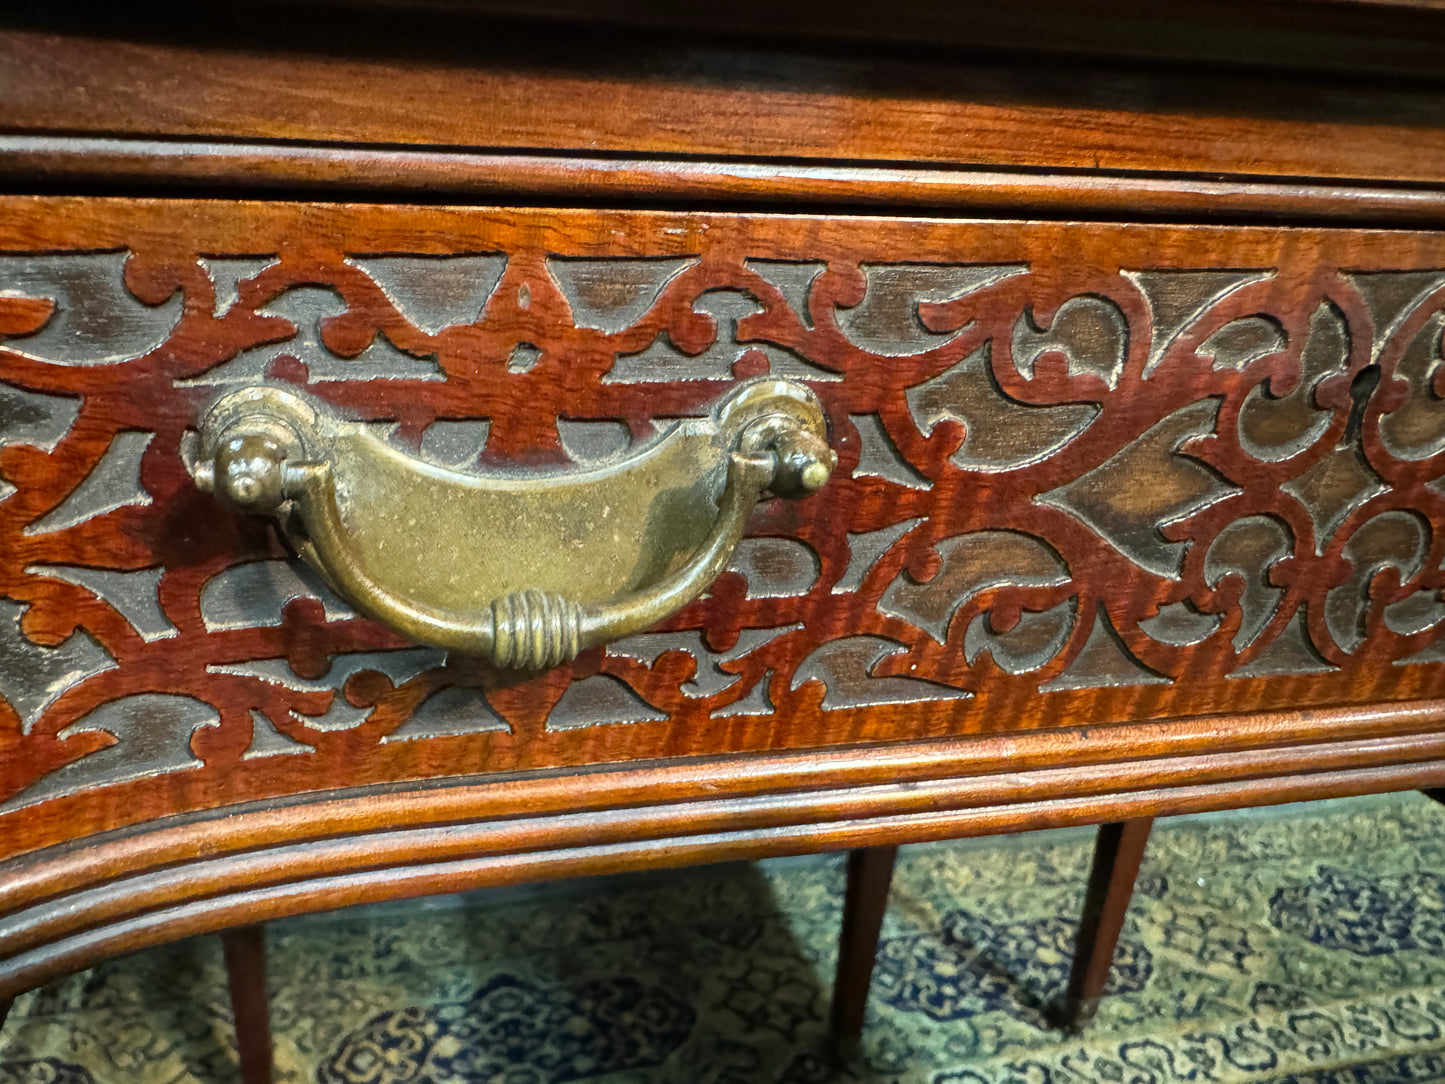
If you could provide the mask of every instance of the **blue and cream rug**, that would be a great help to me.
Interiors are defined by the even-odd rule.
[[[1083,829],[903,849],[896,878],[860,1057],[840,1071],[825,1058],[825,1024],[839,919],[843,864],[837,855],[572,882],[291,920],[268,928],[278,1081],[324,1084],[654,1084],[809,1084],[827,1081],[936,1084],[1167,1084],[1182,1083],[1396,1084],[1445,1081],[1445,808],[1416,794],[1159,822],[1153,835],[1106,999],[1092,1028],[1076,1038],[1049,1029],[1039,1011],[1064,985],[1093,838]],[[237,1079],[219,943],[204,938],[114,962],[20,998],[0,1039],[0,1080],[8,1084],[207,1084]]]

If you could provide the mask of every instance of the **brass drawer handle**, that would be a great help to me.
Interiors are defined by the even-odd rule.
[[[272,386],[250,386],[225,395],[205,415],[193,474],[199,487],[247,511],[273,514],[299,554],[357,609],[418,641],[526,670],[555,666],[586,648],[640,631],[671,615],[703,592],[727,564],[755,504],[766,494],[803,497],[824,486],[835,464],[820,403],[808,387],[786,380],[762,379],[742,385],[717,402],[709,418],[684,420],[640,452],[614,465],[558,473],[462,472],[409,455],[369,430],[292,391]]]

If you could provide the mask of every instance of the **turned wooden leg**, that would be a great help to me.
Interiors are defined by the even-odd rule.
[[[242,1084],[272,1084],[272,1049],[265,975],[264,929],[258,925],[229,930],[221,934],[236,1031]]]
[[[849,853],[845,897],[832,1008],[832,1028],[839,1055],[844,1058],[852,1057],[861,1034],[870,984],[897,851],[895,845],[855,849]]]
[[[1056,1012],[1058,1023],[1069,1031],[1078,1031],[1095,1015],[1107,982],[1115,951],[1153,822],[1152,817],[1100,825],[1067,991]]]

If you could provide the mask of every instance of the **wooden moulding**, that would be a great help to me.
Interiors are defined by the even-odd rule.
[[[0,69],[8,75],[0,101],[8,133],[376,146],[801,161],[1092,171],[1165,171],[1171,174],[1438,184],[1445,176],[1439,93],[1377,79],[1342,87],[1340,77],[1280,79],[1216,66],[1181,72],[1170,66],[1129,70],[1101,61],[1074,70],[1049,57],[905,57],[878,52],[831,55],[622,34],[597,47],[593,36],[489,26],[460,38],[452,24],[417,24],[425,38],[412,41],[393,17],[354,42],[333,18],[316,28],[329,51],[298,51],[256,22],[214,29],[194,41],[166,40],[174,25],[147,35],[140,27],[86,35],[0,27]]]
[[[1445,701],[1357,709],[1284,712],[1050,733],[645,766],[425,787],[336,792],[303,802],[259,804],[170,820],[34,853],[0,867],[0,997],[9,996],[119,953],[189,935],[340,906],[565,876],[930,840],[1424,787],[1445,784]]]
[[[333,838],[370,832],[381,826],[398,829],[510,816],[519,808],[535,816],[627,810],[682,804],[701,794],[720,801],[894,784],[904,788],[951,777],[973,804],[983,804],[982,790],[991,791],[993,805],[1018,800],[1021,772],[1055,771],[1070,785],[1083,782],[1073,774],[1098,769],[1093,784],[1104,791],[1139,785],[1115,767],[1130,763],[1156,770],[1153,758],[1172,758],[1198,766],[1201,758],[1237,755],[1225,772],[1247,771],[1251,757],[1296,756],[1292,750],[1329,742],[1405,741],[1401,761],[1414,759],[1409,743],[1435,740],[1445,719],[1445,700],[1350,709],[1323,709],[1012,734],[950,742],[911,742],[865,748],[775,754],[611,768],[580,774],[451,781],[421,790],[380,788],[329,795],[227,808],[220,816],[157,821],[141,831],[98,836],[82,849],[54,847],[0,866],[0,915],[141,869],[166,867],[199,854],[214,856],[305,839]],[[304,828],[297,806],[305,802]]]
[[[0,182],[80,189],[138,187],[169,191],[219,189],[236,194],[282,192],[321,200],[384,198],[631,203],[666,201],[711,206],[768,204],[864,211],[882,207],[1077,218],[1095,215],[1127,219],[1172,217],[1198,221],[1280,220],[1429,227],[1445,223],[1445,188],[1341,182],[1299,183],[1254,178],[1196,178],[1120,172],[1038,172],[1019,169],[773,161],[483,152],[431,147],[403,148],[35,135],[0,135]]]

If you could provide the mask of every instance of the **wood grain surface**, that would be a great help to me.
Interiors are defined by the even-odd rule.
[[[1343,81],[1333,75],[1243,69],[1232,65],[1122,67],[1112,59],[1067,62],[1053,56],[912,54],[878,48],[834,53],[769,41],[767,34],[665,36],[468,23],[430,22],[424,13],[287,15],[291,36],[246,13],[218,10],[202,17],[141,20],[134,11],[76,30],[69,24],[0,24],[5,132],[12,134],[258,141],[269,145],[363,145],[604,155],[1002,167],[1438,184],[1445,178],[1445,102],[1435,85],[1389,78]]]
[[[696,801],[674,806],[659,824],[625,810],[612,819],[584,813],[557,819],[519,817],[462,835],[444,821],[424,832],[389,836],[366,795],[342,802],[372,827],[353,826],[354,838],[331,857],[330,872],[305,873],[288,860],[315,847],[315,843],[261,850],[249,841],[240,852],[213,857],[193,838],[180,864],[164,870],[142,869],[96,893],[69,892],[63,909],[51,902],[5,915],[6,929],[15,932],[0,963],[0,998],[11,996],[111,956],[181,938],[318,910],[533,881],[631,870],[936,840],[1436,786],[1445,780],[1445,764],[1436,748],[1422,761],[1321,771],[1305,757],[1275,776],[1157,786],[1122,792],[1009,802],[1000,806],[947,805],[910,812],[875,813],[838,820],[851,805],[853,792],[834,793],[833,816],[813,822],[781,810],[772,827],[749,823],[750,802],[726,803],[712,821],[694,816]],[[45,874],[69,856],[45,852],[7,869]],[[292,838],[306,835],[310,808],[288,811]],[[187,835],[192,825],[154,826],[136,836]],[[225,818],[241,837],[248,827],[244,815]],[[70,935],[52,923],[57,911],[67,911]],[[86,857],[106,849],[103,842],[72,851]],[[411,804],[425,807],[430,794],[421,790]]]
[[[141,192],[151,195],[223,192],[234,196],[376,201],[551,203],[650,208],[683,202],[693,209],[784,208],[841,213],[954,213],[1073,220],[1082,217],[1256,224],[1263,220],[1430,229],[1445,224],[1445,187],[1332,181],[1313,182],[1097,170],[1078,171],[909,164],[828,163],[484,151],[439,147],[400,147],[38,134],[0,134],[0,179],[20,191]]]

